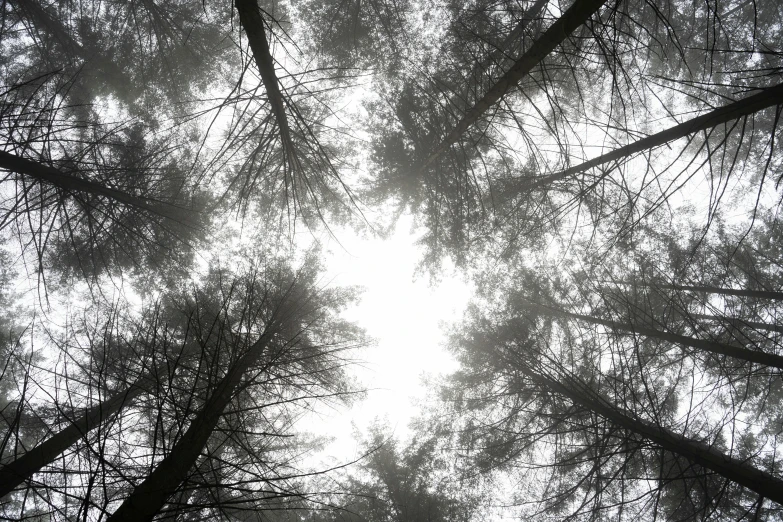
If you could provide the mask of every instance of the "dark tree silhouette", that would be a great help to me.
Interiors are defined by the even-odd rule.
[[[465,324],[455,333],[454,346],[464,365],[446,390],[455,414],[462,418],[459,440],[466,458],[481,469],[528,474],[525,488],[513,496],[528,507],[522,512],[530,516],[577,516],[588,513],[635,517],[648,510],[667,518],[677,512],[720,517],[752,512],[753,505],[761,496],[779,503],[779,472],[765,469],[771,463],[744,453],[736,440],[728,453],[717,429],[702,417],[710,403],[691,401],[686,422],[676,410],[687,373],[677,372],[677,358],[655,362],[663,356],[642,345],[635,347],[612,343],[610,351],[603,348],[599,338],[559,329],[528,316],[510,316],[521,311],[499,309],[496,315],[483,314],[474,308]],[[667,504],[662,498],[676,498],[684,488],[690,509],[681,500]],[[717,489],[700,498],[700,488]]]
[[[15,519],[478,520],[497,505],[531,519],[770,519],[781,515],[780,425],[783,420],[780,211],[783,8],[778,0],[701,2],[626,0],[337,1],[14,0],[0,7],[0,269],[0,339],[0,516]],[[447,259],[475,283],[475,302],[450,342],[461,365],[420,418],[412,441],[391,441],[382,427],[357,436],[368,454],[357,463],[317,472],[302,459],[319,441],[301,436],[298,420],[353,395],[344,350],[365,343],[359,330],[339,317],[355,291],[330,288],[311,244],[351,226],[362,232],[388,229],[402,213],[411,213],[423,251],[422,266],[437,281]]]

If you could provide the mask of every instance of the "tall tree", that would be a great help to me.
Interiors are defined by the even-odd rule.
[[[301,413],[319,400],[350,393],[339,352],[362,337],[337,315],[352,292],[325,289],[314,256],[304,255],[299,227],[335,235],[334,225],[367,221],[364,204],[386,220],[411,211],[425,249],[423,262],[436,277],[442,260],[451,256],[481,287],[478,304],[453,338],[462,367],[445,390],[437,426],[410,447],[381,445],[344,492],[373,495],[377,502],[354,497],[355,518],[470,519],[475,498],[440,480],[450,472],[471,485],[480,473],[499,484],[522,483],[513,501],[530,517],[758,519],[779,516],[781,399],[779,188],[783,13],[777,0],[715,2],[546,0],[272,2],[257,0],[229,2],[19,0],[3,4],[0,26],[0,248],[20,270],[20,286],[39,283],[35,316],[12,309],[0,353],[6,360],[0,384],[2,517],[255,519],[265,510],[308,509],[314,500],[348,508],[329,494],[310,496],[296,457],[316,443],[294,436]],[[311,518],[337,518],[346,511],[324,510]],[[305,267],[294,271],[287,260],[299,256]]]
[[[598,15],[562,47],[567,59],[557,52],[549,53],[521,84],[493,107],[492,120],[482,123],[480,132],[465,137],[431,173],[434,179],[414,179],[399,172],[414,172],[428,156],[387,130],[380,130],[377,154],[382,193],[395,195],[419,215],[427,230],[426,243],[434,259],[448,254],[462,261],[475,256],[478,264],[487,244],[499,242],[512,249],[535,242],[542,233],[588,219],[598,228],[611,219],[616,234],[627,234],[673,200],[704,174],[710,178],[710,213],[727,201],[727,184],[742,183],[742,190],[756,191],[760,198],[767,189],[776,152],[777,112],[771,109],[780,103],[777,75],[753,80],[740,71],[763,71],[765,66],[745,60],[757,45],[741,29],[750,25],[767,34],[776,30],[765,23],[749,19],[745,6],[728,9],[730,16],[716,20],[709,9],[672,3],[658,8],[626,2]],[[690,25],[708,28],[725,23],[719,32],[727,47],[715,54]],[[398,118],[409,141],[431,143],[453,126],[445,125],[423,136],[399,114]],[[429,114],[426,125],[449,119],[447,111],[438,105],[439,92],[428,106],[419,103],[415,112]],[[649,152],[648,146],[669,138],[690,136],[685,145],[671,145],[676,151]],[[748,113],[729,114],[744,106],[735,92],[765,91],[748,97]],[[709,67],[720,68],[728,83],[705,81],[713,72]],[[591,166],[597,171],[573,179],[574,173]],[[640,32],[636,20],[647,20],[648,33]],[[617,154],[634,150],[644,156],[628,158]],[[589,151],[610,149],[609,153],[597,155]],[[763,98],[767,101],[754,108],[749,106]],[[625,160],[596,167],[606,160]],[[702,114],[694,119],[692,109]],[[427,97],[427,89],[416,96]],[[776,53],[768,58],[776,63]],[[635,59],[643,53],[647,60]]]
[[[100,377],[120,388],[123,381],[132,383],[130,387],[105,393],[109,396],[81,417],[64,415],[62,430],[28,453],[38,457],[25,459],[26,453],[4,469],[4,478],[17,480],[21,468],[38,473],[10,498],[18,498],[26,490],[45,492],[48,498],[81,497],[78,513],[107,508],[123,490],[112,492],[91,487],[95,482],[106,484],[135,478],[142,485],[158,476],[144,460],[151,454],[157,470],[174,464],[178,474],[164,473],[162,499],[150,512],[150,517],[162,510],[167,498],[175,510],[180,503],[187,503],[193,513],[216,513],[261,509],[277,497],[286,498],[291,463],[273,460],[292,458],[283,442],[294,435],[293,422],[303,409],[318,400],[349,400],[352,392],[343,375],[342,350],[364,342],[359,331],[335,315],[352,297],[351,291],[317,289],[316,284],[319,270],[315,258],[309,257],[308,266],[294,272],[281,260],[269,260],[245,276],[234,276],[224,269],[214,271],[201,288],[165,297],[138,332],[111,354],[112,362],[97,360],[83,380]],[[60,482],[54,470],[69,462],[79,462],[86,475],[76,475]],[[118,461],[119,440],[134,439],[134,450]],[[87,394],[102,395],[88,383],[80,384]],[[95,345],[86,355],[95,359],[102,351]],[[50,499],[48,510],[68,509]],[[147,419],[138,425],[126,424],[132,418]],[[257,487],[244,487],[247,480],[257,483]],[[68,393],[77,394],[78,385],[72,385]],[[93,341],[107,343],[106,338],[95,337]]]
[[[442,435],[438,429],[424,433],[424,425],[411,426],[416,433],[407,444],[400,441],[376,419],[366,433],[356,435],[362,437],[361,449],[364,453],[355,466],[340,471],[335,478],[340,487],[317,497],[320,503],[310,506],[301,503],[290,511],[281,513],[271,519],[275,521],[304,520],[310,522],[379,522],[391,520],[407,521],[424,520],[432,521],[451,520],[463,521],[476,520],[482,516],[482,506],[487,499],[478,479],[469,480],[457,479],[447,453],[440,453],[438,443]]]
[[[0,467],[0,497],[6,496],[58,458],[81,440],[88,440],[89,434],[127,407],[132,406],[141,395],[154,393],[161,377],[177,367],[177,361],[187,356],[183,349],[189,342],[186,329],[176,327],[176,323],[185,324],[175,316],[163,317],[161,304],[157,303],[133,325],[126,324],[127,320],[119,320],[120,315],[131,315],[130,309],[118,305],[99,315],[102,325],[82,324],[81,329],[89,332],[87,362],[82,368],[82,382],[88,382],[85,396],[94,395],[96,404],[83,408],[74,408],[57,404],[58,414],[54,419],[62,428],[53,430],[48,437],[18,453]],[[76,343],[69,342],[64,346],[57,346],[61,350],[75,352]],[[41,424],[48,415],[42,411],[39,418]],[[68,391],[75,394],[76,390],[72,388]]]
[[[773,499],[781,479],[778,470],[767,458],[751,457],[737,440],[729,442],[731,450],[727,453],[720,432],[703,416],[710,403],[692,401],[683,419],[678,396],[687,389],[687,373],[675,357],[662,364],[639,346],[635,356],[615,345],[611,352],[602,348],[601,338],[586,337],[525,317],[509,317],[503,308],[491,315],[473,310],[469,319],[453,340],[464,367],[454,377],[447,394],[459,416],[464,455],[483,469],[507,470],[520,478],[526,474],[525,488],[513,496],[525,505],[526,515],[561,516],[586,514],[636,518],[649,511],[659,516],[672,516],[675,512],[710,517],[737,516],[749,518],[758,497]],[[673,503],[664,502],[678,497],[683,489],[686,495]]]

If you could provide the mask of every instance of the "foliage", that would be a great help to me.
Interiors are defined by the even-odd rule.
[[[0,509],[4,517],[24,519],[472,520],[495,510],[529,519],[780,519],[783,484],[779,437],[783,420],[780,221],[783,4],[775,0],[646,1],[552,0],[381,0],[353,1],[13,0],[0,6]],[[396,440],[380,424],[357,436],[367,454],[355,465],[317,471],[304,463],[319,441],[303,435],[300,421],[321,407],[347,404],[357,391],[349,373],[350,351],[367,343],[360,329],[339,316],[357,291],[328,284],[315,238],[349,227],[358,233],[382,229],[403,213],[412,214],[420,239],[422,268],[437,279],[444,261],[453,262],[479,289],[463,321],[451,328],[450,346],[461,367],[436,386],[438,398],[421,417],[411,440]]]

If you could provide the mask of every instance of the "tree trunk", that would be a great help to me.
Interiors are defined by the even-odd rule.
[[[694,285],[692,286],[686,285],[664,284],[658,283],[651,284],[637,283],[631,283],[637,286],[641,286],[654,287],[664,289],[692,291],[703,292],[722,295],[727,295],[745,297],[751,297],[761,299],[783,300],[783,292],[760,290],[748,290],[724,288],[706,285]]]
[[[763,330],[772,332],[783,333],[783,326],[774,324],[756,321],[751,321],[742,319],[720,316],[704,314],[695,314],[688,314],[694,318],[723,323],[727,324],[733,328],[739,330],[748,327],[758,330]]]
[[[538,0],[528,11],[523,13],[523,17],[519,22],[503,41],[490,55],[483,63],[477,63],[472,70],[469,78],[475,78],[490,66],[494,62],[501,71],[510,59],[508,49],[511,44],[520,37],[525,28],[533,21],[537,19],[541,12],[550,0]]]
[[[298,167],[298,163],[295,150],[285,109],[285,101],[281,92],[275,70],[274,61],[267,40],[264,21],[257,0],[235,0],[235,5],[239,15],[240,22],[248,38],[254,59],[261,76],[274,115],[279,127],[281,139],[287,160],[292,168]]]
[[[0,498],[11,492],[20,484],[42,468],[50,463],[87,433],[100,425],[110,417],[131,403],[145,390],[139,385],[133,385],[127,389],[115,394],[110,398],[89,409],[79,418],[60,431],[7,465],[0,468]]]
[[[576,0],[572,6],[551,26],[511,68],[465,115],[456,125],[448,135],[434,150],[418,170],[418,174],[422,174],[439,156],[453,145],[470,126],[474,124],[477,120],[559,45],[575,30],[586,22],[607,0]]]
[[[182,221],[182,216],[175,213],[171,206],[152,200],[132,195],[122,191],[106,187],[98,183],[63,172],[53,167],[0,150],[0,169],[24,175],[39,182],[49,184],[70,192],[80,192],[108,198],[117,202],[180,222]]]
[[[667,332],[649,327],[641,326],[593,317],[569,312],[542,304],[534,303],[537,308],[542,309],[551,315],[575,319],[608,327],[614,330],[622,330],[702,350],[719,355],[723,355],[783,370],[783,356],[762,352],[709,340],[705,340]]]
[[[14,0],[23,16],[32,22],[42,34],[52,35],[63,48],[66,52],[86,61],[87,58],[83,48],[68,32],[59,21],[54,19],[40,4],[40,0]]]
[[[646,439],[665,450],[683,457],[778,503],[783,505],[783,481],[771,474],[753,467],[746,462],[725,454],[701,442],[691,439],[628,413],[618,408],[588,389],[577,389],[535,372],[523,365],[522,370],[535,381],[554,392],[566,397],[576,404],[586,408],[601,416],[615,425],[634,433]]]
[[[514,192],[517,194],[533,190],[606,163],[622,159],[632,155],[716,126],[731,121],[744,117],[767,108],[783,103],[783,83],[749,97],[674,126],[575,166],[556,173],[531,179],[520,179],[520,184],[525,183]]]
[[[247,354],[238,360],[218,384],[213,393],[200,412],[196,415],[187,431],[172,449],[168,456],[161,461],[155,469],[142,483],[138,485],[109,519],[110,522],[125,521],[150,521],[162,508],[169,497],[187,477],[189,470],[193,467],[222,415],[224,410],[231,400],[247,369],[259,359],[272,334],[268,329],[255,344],[251,346]]]

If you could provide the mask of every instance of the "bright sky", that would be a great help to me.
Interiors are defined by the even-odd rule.
[[[362,432],[376,418],[387,419],[397,437],[402,440],[408,435],[407,423],[418,411],[417,401],[423,400],[425,393],[421,378],[424,373],[433,374],[453,370],[456,366],[444,346],[445,337],[440,325],[460,318],[471,294],[470,288],[452,271],[445,269],[442,281],[434,287],[426,275],[416,275],[415,270],[422,254],[415,245],[416,237],[411,233],[411,218],[402,217],[393,236],[387,240],[358,238],[349,231],[336,234],[342,247],[333,240],[327,247],[327,269],[333,285],[359,285],[365,288],[361,302],[346,312],[345,317],[364,328],[377,344],[359,352],[364,364],[355,366],[354,370],[368,393],[365,400],[357,402],[350,410],[333,412],[332,418],[322,418],[329,426],[329,430],[338,440],[330,452],[338,459],[353,458],[357,443],[353,438],[354,425]]]

